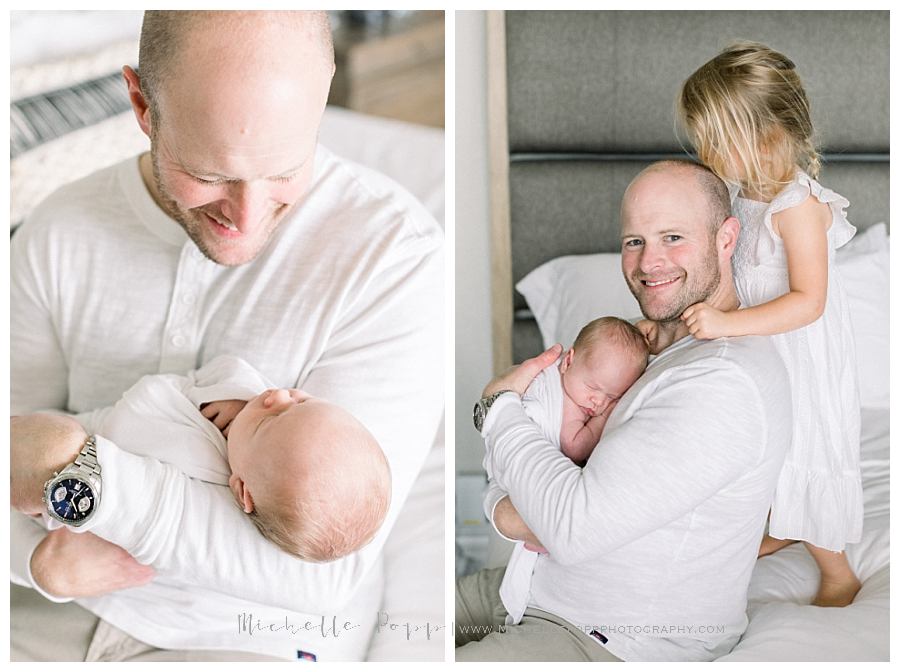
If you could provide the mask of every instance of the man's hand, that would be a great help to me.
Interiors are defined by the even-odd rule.
[[[712,339],[734,335],[730,331],[730,314],[719,310],[701,302],[688,307],[681,316],[691,335],[698,339]]]
[[[549,551],[545,548],[543,546],[533,545],[531,543],[525,542],[523,547],[527,550],[538,553],[543,554],[549,554]]]
[[[528,527],[511,502],[510,498],[506,496],[498,502],[493,511],[493,521],[498,530],[505,536],[509,538],[524,541],[529,550],[533,550],[537,552],[547,553],[546,549]]]
[[[519,365],[513,367],[490,382],[484,389],[482,396],[486,397],[503,390],[510,390],[522,395],[537,375],[546,368],[554,363],[562,353],[562,345],[556,344],[536,357],[526,360]]]
[[[44,512],[42,498],[44,484],[53,474],[74,460],[88,437],[81,425],[71,417],[51,414],[32,414],[21,416],[15,416],[10,419],[10,469],[11,505],[22,513],[33,515]]]
[[[88,532],[75,534],[65,527],[50,532],[36,548],[31,559],[31,570],[34,581],[46,592],[57,597],[91,597],[148,583],[154,578],[155,572],[152,567],[140,564],[123,549]]]
[[[244,407],[249,402],[242,400],[220,400],[201,405],[201,414],[212,422],[223,434],[227,438],[231,422]]]

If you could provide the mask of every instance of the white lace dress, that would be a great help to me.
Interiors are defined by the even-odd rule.
[[[772,228],[771,215],[802,203],[811,194],[832,209],[832,224],[828,233],[828,282],[826,306],[821,318],[806,327],[772,337],[789,371],[794,416],[792,445],[780,474],[772,506],[769,532],[772,537],[807,541],[819,547],[837,551],[860,540],[863,514],[862,493],[859,462],[860,416],[855,349],[848,306],[835,265],[835,251],[851,239],[857,230],[845,219],[848,200],[822,186],[803,172],[768,204],[735,197],[734,212],[741,222],[741,232],[733,259],[736,288],[743,307],[750,307],[772,300],[790,291],[785,250],[781,239]]]

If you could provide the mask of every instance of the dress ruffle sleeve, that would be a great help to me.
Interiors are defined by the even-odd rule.
[[[772,215],[799,205],[811,195],[822,203],[828,204],[832,212],[832,223],[828,235],[830,248],[836,250],[848,242],[856,234],[856,229],[847,219],[846,210],[849,206],[849,200],[829,189],[824,187],[801,170],[795,180],[777,195],[766,210],[764,217],[765,229],[760,231],[756,249],[756,260],[758,264],[763,264],[775,256],[778,248],[782,243],[781,238],[775,231],[772,224]]]

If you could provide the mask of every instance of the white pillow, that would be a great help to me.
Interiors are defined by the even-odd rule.
[[[531,272],[516,285],[517,290],[524,296],[537,321],[546,348],[558,342],[565,347],[571,345],[581,328],[595,317],[611,315],[633,320],[642,314],[624,280],[621,269],[621,255],[617,253],[564,256],[547,262]],[[849,303],[855,336],[860,384],[861,405],[865,407],[889,407],[889,245],[885,224],[877,224],[862,232],[837,252],[836,262]]]
[[[621,268],[621,255],[617,253],[598,254],[565,256],[547,262],[531,272],[516,285],[516,289],[525,297],[537,321],[546,348],[558,342],[565,347],[571,346],[582,327],[595,318],[611,315],[633,320],[641,315],[640,308],[625,282]]]
[[[881,223],[870,227],[857,235],[848,243],[837,251],[836,260],[837,269],[849,304],[856,347],[860,387],[860,399],[862,407],[889,408],[889,330],[889,295],[890,273],[889,239],[885,224]]]

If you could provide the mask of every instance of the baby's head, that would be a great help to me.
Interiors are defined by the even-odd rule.
[[[679,121],[686,131],[700,159],[725,181],[738,184],[768,198],[772,197],[793,177],[798,166],[817,178],[820,162],[813,140],[813,128],[807,96],[792,61],[780,53],[756,42],[737,42],[702,66],[685,81],[676,104]]]
[[[564,355],[559,368],[565,393],[590,416],[606,415],[646,368],[649,354],[647,343],[639,330],[627,321],[614,317],[600,317],[583,327],[572,347]]]
[[[293,389],[267,390],[249,401],[232,422],[228,434],[228,459],[232,472],[229,484],[241,508],[251,516],[261,533],[284,550],[305,560],[321,562],[331,561],[357,550],[370,541],[384,520],[390,502],[391,478],[388,464],[378,443],[360,422],[338,406]]]

